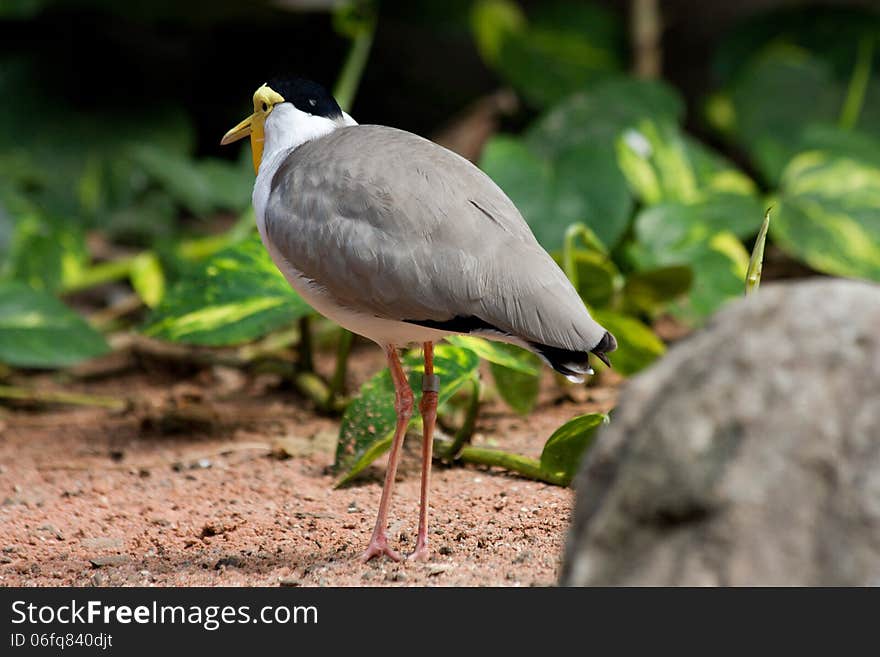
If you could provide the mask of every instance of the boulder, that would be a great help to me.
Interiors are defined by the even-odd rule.
[[[705,328],[674,346],[662,360],[627,384],[609,426],[603,429],[576,478],[576,505],[561,576],[562,585],[880,585],[880,285],[837,279],[815,279],[798,283],[764,285],[756,295],[728,304]]]

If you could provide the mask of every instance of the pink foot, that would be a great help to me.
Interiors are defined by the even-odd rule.
[[[419,543],[414,551],[406,557],[408,561],[425,562],[429,561],[431,556],[430,551],[425,543]]]
[[[378,557],[384,554],[394,561],[400,561],[400,556],[388,546],[386,537],[373,537],[364,553],[361,556],[361,562],[366,563],[374,557]]]

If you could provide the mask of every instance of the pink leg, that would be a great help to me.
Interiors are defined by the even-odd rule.
[[[423,379],[423,394],[420,404],[420,410],[423,420],[422,472],[421,477],[421,494],[418,535],[415,550],[407,557],[411,560],[426,561],[430,558],[430,554],[427,544],[427,531],[428,497],[432,459],[433,433],[437,412],[439,384],[433,370],[433,345],[430,341],[424,344],[425,375]]]
[[[361,559],[365,563],[375,556],[386,555],[396,561],[400,559],[399,555],[389,548],[386,535],[387,515],[404,437],[412,414],[413,396],[394,346],[388,345],[385,349],[390,371],[395,388],[395,407],[397,414],[397,425],[391,449],[375,527],[369,544]]]

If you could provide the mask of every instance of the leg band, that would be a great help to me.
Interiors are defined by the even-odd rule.
[[[432,374],[431,375],[423,374],[422,384],[422,388],[423,392],[434,392],[439,393],[440,387],[439,376]]]

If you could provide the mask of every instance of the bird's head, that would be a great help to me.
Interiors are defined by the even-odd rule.
[[[287,146],[293,146],[329,132],[340,125],[354,124],[353,120],[341,110],[333,96],[319,84],[302,78],[275,78],[260,86],[253,95],[253,113],[226,133],[221,141],[222,145],[229,144],[250,135],[254,168],[258,172],[267,140],[283,136]]]

